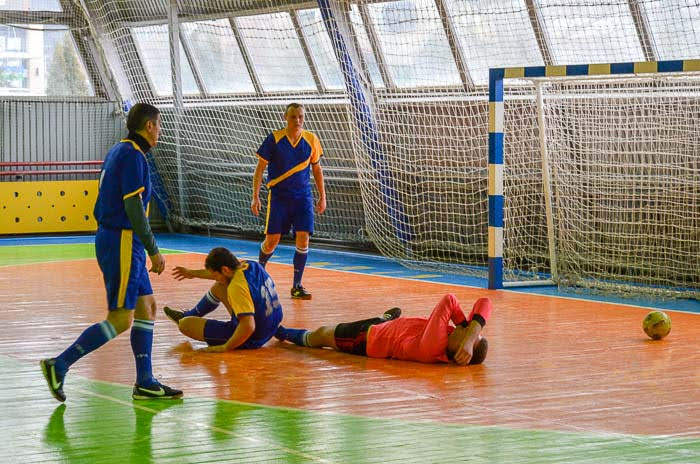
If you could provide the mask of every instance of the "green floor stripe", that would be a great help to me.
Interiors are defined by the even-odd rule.
[[[18,246],[0,246],[0,266],[7,266],[36,263],[74,260],[95,258],[95,253],[94,244],[86,243],[87,244],[34,245],[30,246],[26,245]],[[166,254],[182,253],[180,251],[161,249],[161,253]]]
[[[6,438],[0,442],[0,456],[13,456],[14,462],[36,462],[104,463],[121,462],[143,463],[264,462],[303,463],[314,462],[347,463],[432,463],[453,462],[496,463],[677,463],[700,462],[700,440],[641,436],[567,433],[380,419],[261,406],[204,398],[186,398],[180,401],[131,401],[131,387],[94,381],[70,374],[66,388],[68,400],[64,407],[50,397],[38,365],[0,356],[0,401],[3,406],[0,423]]]

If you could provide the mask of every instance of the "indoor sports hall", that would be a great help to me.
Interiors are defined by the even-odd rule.
[[[700,463],[700,69],[700,3],[696,0],[320,0],[316,1],[234,0],[0,0],[0,426],[4,432],[0,456],[7,463],[589,463]],[[391,307],[401,307],[403,317],[427,317],[443,295],[454,294],[467,314],[479,298],[490,298],[494,310],[481,332],[490,346],[483,364],[427,363],[360,356],[272,339],[259,349],[206,352],[207,343],[186,338],[162,308],[190,309],[205,295],[212,281],[174,278],[172,268],[201,269],[211,248],[225,247],[242,261],[258,261],[277,180],[266,177],[260,190],[261,214],[250,211],[262,141],[284,127],[289,103],[303,105],[303,128],[319,139],[327,210],[315,214],[303,281],[312,299],[292,298],[299,246],[286,234],[265,267],[278,292],[285,327],[310,329],[379,316]],[[89,326],[105,320],[108,306],[96,242],[98,192],[103,199],[107,152],[127,137],[127,115],[140,102],[159,109],[160,133],[144,160],[151,196],[145,207],[166,271],[148,274],[157,305],[151,355],[155,379],[185,392],[181,399],[133,400],[135,369],[129,330],[74,363],[65,379],[65,403],[55,400],[39,363],[63,351]],[[643,319],[654,310],[669,315],[671,332],[657,341],[644,334]],[[288,174],[308,174],[314,200],[320,200],[314,162]],[[222,304],[209,317],[230,319]]]

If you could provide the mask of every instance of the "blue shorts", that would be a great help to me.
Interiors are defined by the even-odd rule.
[[[110,229],[99,227],[95,239],[95,248],[98,263],[103,274],[109,309],[135,309],[137,298],[153,293],[146,265],[146,255],[143,245],[134,235],[132,230]]]
[[[309,196],[297,198],[275,198],[271,196],[268,201],[265,234],[279,234],[286,235],[290,230],[297,231],[305,231],[312,235],[314,227],[314,213],[313,196]]]
[[[223,321],[207,319],[204,328],[204,338],[209,346],[221,345],[230,339],[236,329],[239,321],[235,318],[229,321]],[[278,323],[273,330],[267,330],[260,334],[257,329],[250,338],[236,349],[253,349],[260,348],[272,338],[277,329]]]

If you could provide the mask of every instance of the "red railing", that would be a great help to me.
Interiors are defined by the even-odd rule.
[[[5,176],[32,176],[62,174],[99,174],[101,169],[51,169],[54,167],[79,166],[101,166],[104,161],[47,161],[45,162],[0,162],[0,177]],[[35,170],[20,169],[32,167],[48,168],[49,169]]]

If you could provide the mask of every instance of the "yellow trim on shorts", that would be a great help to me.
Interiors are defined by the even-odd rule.
[[[124,308],[126,293],[130,275],[132,256],[133,232],[132,230],[123,229],[121,232],[120,245],[120,283],[117,304],[117,308]]]
[[[268,190],[268,195],[267,208],[265,224],[264,234],[267,234],[268,229],[269,221],[271,206],[271,191]]]
[[[145,190],[145,187],[141,186],[143,187],[139,187],[138,189],[123,196],[123,200],[125,200],[131,197],[141,193]]]

